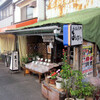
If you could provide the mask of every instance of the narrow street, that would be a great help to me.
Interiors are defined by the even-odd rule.
[[[31,75],[28,75],[24,76],[23,71],[19,73],[15,73],[11,74],[11,72],[10,72],[8,67],[5,67],[3,63],[1,61],[0,64],[0,100],[45,100],[42,95],[41,92],[41,85],[38,81],[37,75],[36,77]]]

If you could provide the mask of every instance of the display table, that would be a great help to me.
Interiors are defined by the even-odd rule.
[[[41,78],[42,74],[47,74],[45,73],[49,72],[49,70],[53,68],[58,67],[62,64],[61,63],[57,64],[55,63],[50,63],[47,67],[47,65],[40,64],[38,61],[38,64],[31,62],[32,63],[25,64],[24,68],[23,66],[24,71],[24,75],[25,75],[25,71],[28,70],[31,72],[35,73],[39,75],[39,81],[41,84]]]
[[[57,89],[55,85],[49,84],[44,81],[43,81],[41,85],[41,90],[42,94],[46,99],[51,100],[64,100],[64,99],[66,96],[65,91],[64,93],[63,89]]]

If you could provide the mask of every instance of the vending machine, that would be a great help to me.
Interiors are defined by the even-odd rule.
[[[15,51],[13,53],[12,51],[11,57],[10,70],[15,71],[19,70],[18,63],[18,53],[19,52]]]

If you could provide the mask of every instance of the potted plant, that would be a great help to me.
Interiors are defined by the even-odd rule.
[[[21,60],[23,65],[24,65],[29,62],[29,61],[28,57],[22,57],[22,59]]]
[[[71,95],[75,97],[76,99],[77,100],[84,100],[85,99],[85,95],[86,89],[85,90],[86,86],[85,82],[82,82],[83,77],[84,78],[82,73],[79,71],[77,70],[73,72],[73,82],[74,88],[73,86],[70,90]]]
[[[95,86],[94,86],[88,82],[89,83],[85,83],[85,90],[84,88],[85,92],[84,91],[85,95],[86,100],[93,100],[93,95],[95,90],[96,90]]]
[[[63,79],[59,78],[60,74],[60,69],[59,69],[55,72],[57,72],[57,77],[56,84],[56,88],[61,89],[62,87],[62,80]]]
[[[50,76],[51,76],[49,80],[50,84],[55,84],[56,79],[57,80],[56,76],[57,78],[57,73],[55,72],[51,72]]]
[[[73,100],[73,98],[70,98],[70,89],[72,86],[72,81],[71,83],[72,79],[73,71],[69,64],[67,63],[66,52],[63,48],[63,61],[62,70],[60,72],[60,76],[62,79],[62,87],[66,93],[66,97],[65,100]]]
[[[62,80],[56,80],[56,88],[61,89],[62,87]]]

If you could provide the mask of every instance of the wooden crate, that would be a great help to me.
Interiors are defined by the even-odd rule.
[[[46,99],[51,100],[64,100],[65,96],[66,96],[64,92],[62,92],[55,88],[55,86],[52,86],[46,83],[47,82],[42,82],[41,86],[41,90],[42,94]]]

